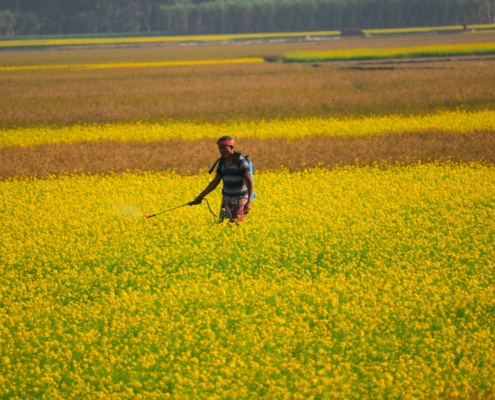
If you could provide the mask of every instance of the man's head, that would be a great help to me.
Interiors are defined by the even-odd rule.
[[[234,140],[232,137],[228,136],[222,136],[217,142],[218,147],[222,157],[225,157],[229,155],[229,154],[233,154],[234,150],[233,151],[234,145]]]

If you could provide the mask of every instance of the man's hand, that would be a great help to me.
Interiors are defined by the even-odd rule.
[[[245,205],[244,208],[244,212],[247,214],[251,210],[252,202],[250,199]]]
[[[203,199],[204,198],[199,196],[191,203],[196,204],[201,204],[201,203]]]

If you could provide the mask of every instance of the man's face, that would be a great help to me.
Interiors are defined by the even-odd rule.
[[[229,155],[229,154],[233,154],[233,147],[231,146],[218,146],[219,151],[222,157],[225,157]]]

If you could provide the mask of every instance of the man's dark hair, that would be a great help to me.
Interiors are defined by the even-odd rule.
[[[217,140],[220,141],[226,141],[235,140],[232,137],[228,136],[223,136],[219,139]]]

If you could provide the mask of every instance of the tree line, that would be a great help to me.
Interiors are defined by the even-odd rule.
[[[161,32],[173,35],[240,33],[340,30],[351,27],[369,29],[495,23],[495,0],[0,0],[0,36],[52,34],[86,34],[154,32]]]

